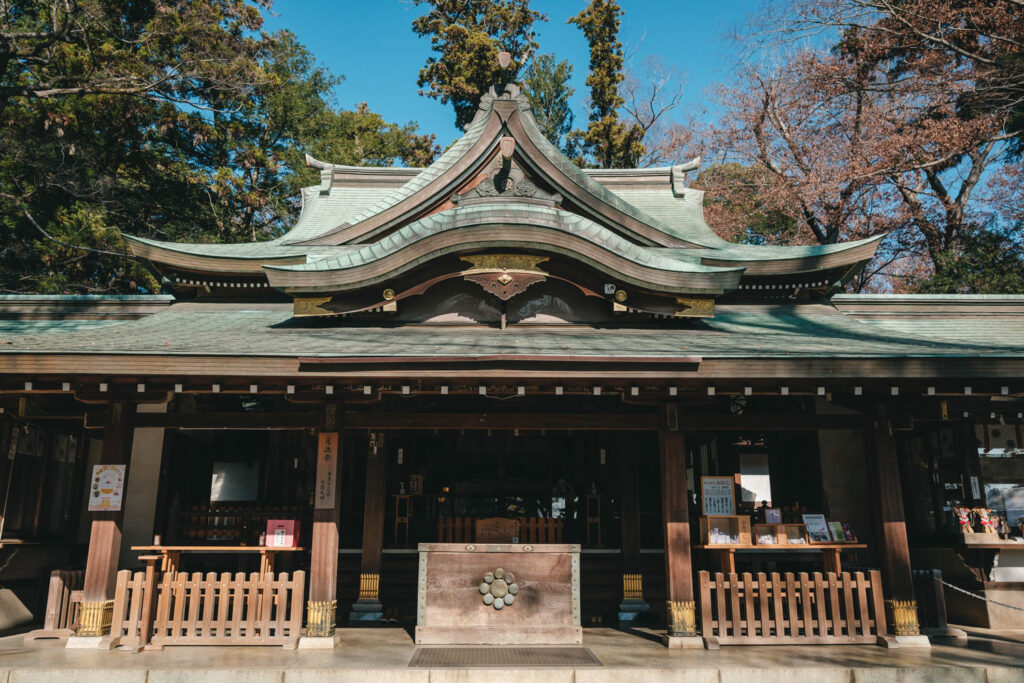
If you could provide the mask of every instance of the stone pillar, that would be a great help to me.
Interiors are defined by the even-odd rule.
[[[885,407],[878,403],[868,417],[865,441],[871,480],[872,500],[878,526],[879,554],[886,597],[885,603],[888,632],[900,646],[930,646],[927,637],[921,635],[915,598],[896,449]]]
[[[122,494],[122,504],[119,510],[91,512],[91,526],[78,628],[75,635],[68,640],[67,647],[101,647],[110,632],[114,595],[121,545],[124,505],[128,497]],[[135,404],[125,401],[112,401],[107,404],[106,418],[100,464],[124,465],[128,469],[132,441]],[[90,489],[92,482],[92,471],[87,473]],[[125,471],[125,482],[129,474]]]
[[[339,425],[338,407],[334,404],[324,406],[323,429],[318,435],[313,527],[311,555],[309,599],[307,606],[307,625],[305,635],[299,642],[299,648],[333,648],[336,643],[336,627],[340,510],[341,500],[339,483],[342,448]]]
[[[380,575],[381,575],[384,510],[386,502],[386,482],[387,458],[383,435],[371,432],[367,458],[363,535],[359,598],[353,605],[349,618],[349,622],[370,622],[383,620],[383,607],[379,597]]]
[[[648,611],[649,606],[643,597],[643,582],[641,556],[640,519],[637,467],[637,452],[632,449],[625,449],[616,441],[619,464],[619,491],[623,580],[623,590],[622,601],[619,606],[619,624],[631,624],[639,615]]]
[[[663,642],[670,648],[703,647],[703,642],[697,633],[693,584],[686,470],[686,456],[684,435],[679,429],[678,405],[668,404],[662,411],[659,436],[666,575],[666,590],[668,630]]]

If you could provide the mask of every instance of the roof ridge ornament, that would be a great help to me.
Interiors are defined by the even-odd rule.
[[[307,167],[315,168],[321,170],[334,170],[335,164],[322,161],[315,158],[306,152],[305,157],[305,163]]]
[[[672,167],[671,172],[671,182],[673,195],[680,197],[684,195],[686,187],[686,172],[698,170],[702,159],[699,155],[689,161]]]

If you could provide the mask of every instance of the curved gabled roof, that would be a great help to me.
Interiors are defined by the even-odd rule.
[[[562,229],[562,238],[572,242],[592,236],[618,245],[616,258],[630,260],[638,270],[659,259],[711,269],[683,271],[693,278],[688,291],[703,289],[696,281],[722,271],[743,272],[746,277],[797,275],[835,269],[849,270],[871,259],[882,236],[845,244],[818,246],[755,246],[729,243],[713,232],[703,217],[703,191],[683,186],[684,171],[695,170],[699,159],[682,166],[630,170],[580,169],[542,135],[529,109],[528,102],[515,85],[487,94],[467,131],[435,162],[425,169],[363,169],[307,160],[321,171],[321,184],[302,191],[302,211],[290,232],[267,242],[239,244],[179,244],[126,236],[134,253],[153,262],[192,272],[263,277],[265,264],[273,272],[292,272],[310,288],[308,273],[334,273],[345,269],[324,266],[375,250],[436,224],[427,219],[434,214],[441,225],[461,225],[473,235],[444,238],[452,244],[487,243],[527,244],[542,227],[528,221],[509,220],[504,237],[480,238],[484,225],[467,226],[449,216],[485,215],[467,207],[451,212],[456,200],[492,171],[502,140],[513,139],[512,162],[557,205],[557,218],[543,219],[564,226],[586,226],[585,235]],[[486,200],[495,212],[512,214],[512,204],[525,216],[536,218],[537,205],[518,197],[499,196]],[[545,243],[548,251],[574,251],[564,244]],[[718,284],[707,287],[708,291],[730,289]],[[307,260],[321,265],[306,268]]]
[[[374,242],[341,252],[334,256],[298,265],[266,265],[270,285],[292,292],[334,291],[364,287],[384,281],[444,255],[472,252],[487,248],[512,248],[559,255],[586,265],[622,281],[647,288],[674,293],[719,294],[737,287],[743,269],[734,267],[712,267],[677,257],[667,250],[636,245],[589,219],[554,207],[501,200],[458,207],[424,217]]]

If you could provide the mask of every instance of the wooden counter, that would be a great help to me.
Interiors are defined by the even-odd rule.
[[[580,613],[579,562],[580,545],[571,544],[494,544],[427,543],[419,545],[419,571],[416,644],[484,644],[503,645],[526,644],[578,644],[582,642]],[[498,568],[513,573],[518,589],[512,603],[498,609],[485,603],[481,587],[485,582],[485,576],[493,575]]]
[[[838,574],[842,573],[840,553],[844,551],[865,549],[867,544],[855,543],[833,543],[795,544],[763,544],[749,545],[713,544],[693,545],[694,549],[710,551],[718,554],[722,571],[726,573],[735,573],[735,555],[736,551],[760,553],[779,552],[822,552],[823,568],[826,573],[832,572]]]
[[[181,553],[188,553],[229,554],[242,553],[260,553],[260,575],[273,572],[275,554],[281,552],[292,552],[303,551],[302,547],[246,546],[164,546],[148,545],[146,546],[132,546],[131,550],[159,554],[161,558],[161,572],[168,573],[177,572]]]

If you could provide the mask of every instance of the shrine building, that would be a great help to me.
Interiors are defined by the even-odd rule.
[[[946,629],[947,611],[962,623],[1022,628],[1020,611],[951,594],[934,576],[1005,605],[1024,606],[1018,543],[1024,512],[1024,455],[1019,451],[1024,393],[1024,297],[843,294],[845,287],[872,258],[883,236],[828,246],[763,246],[725,242],[703,217],[703,192],[690,186],[700,162],[632,170],[579,168],[542,135],[517,85],[492,87],[463,135],[427,168],[358,168],[307,158],[321,182],[302,191],[300,212],[289,232],[271,241],[236,244],[173,243],[125,235],[132,250],[157,276],[165,294],[133,296],[2,296],[0,305],[0,481],[6,482],[0,540],[0,563],[17,550],[5,577],[40,624],[37,637],[67,636],[69,647],[164,648],[182,644],[336,647],[348,625],[407,626],[421,645],[586,644],[589,626],[646,627],[671,648],[787,643],[928,646],[928,635]]]

